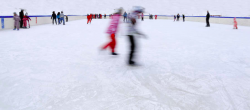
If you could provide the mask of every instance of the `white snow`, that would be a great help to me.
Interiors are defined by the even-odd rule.
[[[211,15],[218,15],[236,17],[245,17],[250,16],[250,0],[20,0],[22,1],[16,0],[0,0],[1,5],[0,8],[0,15],[11,15],[15,12],[19,12],[20,8],[25,9],[29,12],[30,15],[50,15],[54,11],[58,12],[63,10],[66,15],[70,15],[74,14],[79,15],[85,15],[89,13],[94,13],[109,14],[114,13],[114,9],[122,7],[126,10],[124,11],[128,11],[134,6],[142,6],[146,8],[146,12],[148,13],[162,15],[177,15],[177,13],[188,15],[194,15],[205,16],[208,9]]]
[[[99,51],[101,46],[108,42],[109,38],[105,32],[110,21],[108,20],[97,20],[93,19],[92,24],[87,25],[85,20],[72,21],[60,26],[50,24],[46,25],[34,26],[29,29],[21,29],[20,31],[6,30],[1,31],[0,42],[0,110],[250,110],[250,46],[249,27],[240,26],[238,30],[233,30],[231,25],[211,24],[210,28],[205,28],[205,23],[191,22],[174,22],[170,20],[147,20],[140,22],[139,29],[147,35],[148,39],[137,39],[138,43],[137,59],[136,60],[141,66],[133,67],[126,65],[127,61],[129,49],[128,44],[128,39],[125,33],[126,24],[121,24],[119,33],[117,35],[117,48],[118,56],[111,56],[109,50],[102,52]]]

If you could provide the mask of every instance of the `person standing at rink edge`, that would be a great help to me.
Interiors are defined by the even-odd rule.
[[[178,12],[177,17],[177,21],[179,21],[180,16]]]
[[[60,12],[57,13],[58,25],[60,24]]]
[[[141,17],[142,22],[144,19],[144,14],[142,12]]]
[[[53,26],[54,24],[54,20],[56,24],[57,26],[57,22],[56,19],[57,17],[54,10],[51,17]]]
[[[107,49],[105,48],[110,47],[112,52],[111,54],[113,55],[117,55],[119,54],[115,53],[115,49],[116,43],[115,34],[116,34],[119,23],[120,17],[122,13],[123,8],[122,10],[122,8],[118,8],[116,13],[112,15],[111,23],[109,27],[107,32],[109,35],[111,39],[111,41],[102,47],[102,50]]]
[[[19,26],[20,28],[19,22],[21,21],[20,17],[15,13],[17,12],[14,12],[14,17],[13,15],[14,23],[14,29],[12,30],[16,30],[16,28],[18,32],[19,30]]]
[[[127,13],[125,11],[123,15],[124,19],[124,20],[122,21],[127,22]]]
[[[136,46],[135,41],[135,37],[133,36],[137,35],[141,35],[145,37],[146,36],[141,33],[137,31],[136,26],[136,21],[137,15],[144,12],[144,8],[137,6],[138,7],[134,7],[134,9],[132,13],[129,18],[130,24],[129,23],[128,36],[130,44],[130,52],[129,57],[128,64],[133,66],[134,65],[136,64],[134,60],[135,48]]]
[[[206,27],[210,27],[209,18],[210,20],[210,15],[209,11],[207,11],[206,20],[206,25],[207,23]]]
[[[185,15],[183,13],[183,22],[185,22]]]
[[[61,23],[63,20],[63,25],[65,25],[65,23],[63,11],[61,11],[60,18]]]
[[[22,20],[24,16],[24,11],[23,13],[24,10],[22,8],[20,13],[19,11],[19,16],[21,20],[20,23],[20,28],[24,27],[23,26],[23,20]]]

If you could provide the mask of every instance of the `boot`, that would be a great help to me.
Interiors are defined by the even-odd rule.
[[[119,55],[117,53],[113,52],[112,51],[112,55]]]

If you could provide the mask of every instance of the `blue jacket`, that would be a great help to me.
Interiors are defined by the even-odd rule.
[[[123,16],[126,17],[127,17],[127,13],[125,12]]]
[[[60,15],[57,15],[57,18],[60,18]]]

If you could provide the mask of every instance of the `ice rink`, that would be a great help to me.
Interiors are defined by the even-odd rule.
[[[97,20],[93,19],[92,24],[86,24],[86,20],[71,21],[63,25],[46,25],[34,26],[29,29],[21,29],[20,31],[6,30],[0,31],[0,110],[250,110],[250,27],[239,26],[239,30],[234,30],[232,25],[211,24],[210,28],[205,27],[206,23],[194,22],[174,22],[170,20],[146,20],[139,23],[138,27],[140,31],[147,35],[147,40],[138,36],[136,48],[138,53],[136,59],[139,65],[134,67],[127,65],[129,47],[128,37],[126,36],[126,23],[121,23],[117,36],[117,46],[116,50],[119,56],[110,56],[110,50],[100,51],[101,46],[109,41],[109,36],[105,34],[110,20]]]

